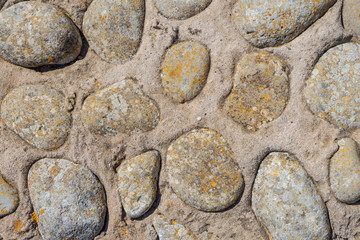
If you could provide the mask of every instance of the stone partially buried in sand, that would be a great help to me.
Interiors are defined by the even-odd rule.
[[[72,107],[62,93],[54,89],[44,85],[25,85],[14,89],[4,98],[1,107],[1,117],[5,122],[6,125],[28,143],[40,149],[51,150],[55,149],[63,145],[66,140],[71,128],[71,115],[69,111]]]
[[[343,15],[343,21],[345,29],[354,31],[359,37],[360,35],[360,1],[358,0],[345,0],[344,3],[343,8],[343,12],[342,17]]]
[[[161,14],[168,18],[173,19],[178,19],[180,20],[189,18],[199,13],[209,6],[212,1],[213,0],[154,0],[156,8],[160,11]]]
[[[36,67],[48,64],[64,64],[73,61],[79,54],[81,49],[82,43],[80,34],[77,28],[65,11],[53,5],[31,1],[27,1],[18,3],[0,12],[0,56],[11,63],[25,67]]]
[[[180,198],[187,204],[197,209],[204,211],[220,211],[225,209],[234,204],[240,196],[243,190],[244,183],[240,169],[233,159],[233,153],[225,139],[218,133],[212,130],[203,128],[193,130],[181,136],[170,145],[167,155],[166,168],[168,173],[170,185],[179,198]]]
[[[92,240],[101,230],[104,224],[106,213],[106,200],[104,188],[95,175],[87,168],[64,159],[51,159],[47,158],[38,161],[31,167],[28,176],[28,184],[31,200],[35,213],[38,218],[38,226],[40,234],[44,240],[60,239],[85,240]]]
[[[16,189],[11,186],[5,181],[1,175],[0,176],[0,218],[10,214],[15,211],[18,206],[19,201],[19,197]]]
[[[331,230],[326,207],[314,184],[311,179],[295,157],[285,152],[272,152],[265,158],[261,164],[256,177],[252,192],[252,208],[259,221],[264,225],[267,231],[273,239],[290,239],[307,240],[312,239],[325,240],[330,239],[331,234]]]

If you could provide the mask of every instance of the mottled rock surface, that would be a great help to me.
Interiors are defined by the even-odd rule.
[[[128,134],[145,132],[154,129],[158,123],[160,118],[160,113],[156,102],[144,94],[138,84],[132,79],[124,79],[104,89],[98,91],[94,94],[89,96],[84,102],[81,113],[81,117],[86,127],[88,127],[91,132],[106,136],[111,136],[122,133]]]
[[[294,156],[284,152],[272,152],[263,160],[258,171],[253,188],[252,195],[252,208],[259,221],[263,224],[273,239],[296,239],[300,240],[317,239],[330,239],[330,235],[331,231],[326,207],[320,195],[319,195],[316,187],[307,173]]]
[[[244,183],[240,169],[233,159],[233,153],[227,141],[218,133],[212,130],[203,128],[204,129],[195,129],[181,136],[171,144],[168,150],[166,164],[170,185],[179,198],[189,205],[197,209],[204,211],[218,211],[223,210],[235,203],[243,191]]]
[[[145,4],[144,0],[94,0],[89,7],[84,16],[83,25],[83,30],[91,48],[105,61],[111,63],[121,64],[133,58],[137,51],[140,45],[143,33],[145,13]]]
[[[209,53],[206,47],[200,43],[189,41],[181,42],[173,46],[166,51],[165,58],[162,64],[161,72],[162,84],[164,91],[176,101],[181,102],[189,101],[199,94],[206,82],[210,65],[210,58]]]
[[[307,103],[311,111],[316,115],[339,127],[346,129],[356,128],[360,127],[360,68],[360,45],[355,43],[347,43],[337,46],[327,51],[318,61],[309,79],[306,83],[305,94]]]
[[[104,189],[102,185],[95,175],[87,168],[64,159],[52,159],[46,158],[38,161],[31,167],[28,176],[28,185],[30,193],[30,197],[38,220],[38,227],[42,237],[44,240],[61,239],[84,240],[92,240],[101,230],[105,221],[106,211],[106,198]]]
[[[15,211],[18,206],[19,202],[19,197],[16,189],[11,186],[5,181],[1,175],[0,176],[0,218],[9,214],[10,214]]]
[[[232,91],[225,101],[223,107],[225,112],[237,122],[244,125],[244,127],[250,130],[256,130],[266,123],[271,121],[279,117],[285,109],[289,95],[289,69],[284,61],[266,52],[246,54],[238,63],[235,70],[233,87]]]
[[[343,21],[345,29],[354,31],[357,35],[360,35],[360,1],[356,0],[344,0],[343,11]]]
[[[278,46],[289,42],[299,35],[308,27],[325,13],[337,0],[307,0],[309,1],[297,0],[292,1],[284,0],[275,0],[271,1],[265,0],[239,0],[234,6],[232,14],[232,20],[235,27],[245,39],[255,46],[260,48],[267,47]]]
[[[53,5],[37,2],[29,2],[25,1],[14,5],[0,12],[0,56],[6,60],[14,64],[26,67],[36,67],[48,64],[64,64],[73,61],[79,54],[81,49],[82,43],[79,31],[68,15],[65,11]]]
[[[189,18],[199,13],[209,6],[212,1],[213,0],[170,0],[172,1],[166,0],[155,0],[155,5],[162,15],[163,15],[168,18],[173,19],[184,19]]]
[[[11,90],[3,101],[1,107],[1,117],[5,122],[7,126],[27,142],[32,145],[41,149],[52,150],[57,148],[64,144],[70,131],[71,125],[71,115],[69,111],[72,107],[62,93],[54,89],[44,85],[25,85]]]
[[[118,170],[118,189],[120,194],[123,207],[127,215],[133,218],[138,218],[147,212],[151,207],[156,199],[157,191],[157,183],[160,167],[160,154],[156,151],[149,151],[133,158],[124,160],[121,164]]]

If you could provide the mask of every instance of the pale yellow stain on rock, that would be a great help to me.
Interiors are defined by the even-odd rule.
[[[4,216],[8,215],[15,211],[18,206],[19,202],[19,197],[16,189],[11,186],[5,181],[1,175],[0,176],[0,218]]]

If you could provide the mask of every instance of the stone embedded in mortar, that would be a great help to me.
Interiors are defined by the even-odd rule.
[[[189,101],[199,94],[206,82],[210,65],[210,57],[207,48],[202,44],[190,41],[187,41],[176,44],[166,51],[165,58],[162,64],[161,72],[162,84],[164,91],[172,97],[175,101],[182,102]]]
[[[160,112],[156,102],[145,95],[138,84],[132,79],[127,78],[116,83],[104,89],[98,91],[94,94],[89,96],[84,102],[81,114],[82,121],[85,125],[92,133],[107,136],[111,136],[122,133],[129,134],[145,132],[154,129],[158,124],[160,117]]]
[[[345,138],[338,141],[339,149],[332,157],[330,160],[330,178],[331,188],[335,195],[337,199],[343,202],[348,203],[354,203],[360,200],[360,161],[359,156],[358,147],[355,141],[350,138]]]
[[[346,130],[360,127],[360,45],[355,43],[346,43],[337,46],[327,51],[318,61],[310,77],[306,83],[305,93],[307,104],[311,111],[317,116],[328,121],[333,124]]]
[[[157,183],[160,166],[160,154],[156,151],[149,151],[130,159],[127,159],[123,162],[121,164],[118,170],[118,188],[121,198],[122,204],[127,215],[133,218],[138,218],[147,212],[151,207],[156,199],[157,191]]]
[[[19,202],[19,198],[17,190],[11,186],[5,181],[1,175],[0,176],[0,217],[6,216],[6,215],[10,214],[15,211],[18,206]]]
[[[0,12],[0,56],[11,63],[25,67],[36,67],[49,64],[64,64],[73,61],[79,54],[81,50],[82,42],[79,31],[66,12],[60,8],[53,5],[37,2],[27,1],[18,3]]]
[[[259,221],[264,225],[267,231],[273,239],[296,239],[300,240],[317,239],[330,239],[331,231],[326,206],[318,192],[316,187],[307,173],[294,156],[284,152],[272,152],[265,158],[261,164],[256,177],[252,192],[252,208]]]
[[[199,13],[209,6],[212,1],[213,0],[170,0],[172,1],[166,0],[154,0],[156,8],[160,11],[161,14],[168,18],[173,19],[179,19],[177,20],[185,19],[189,18]]]
[[[345,0],[344,2],[342,16],[345,29],[349,30],[353,30],[356,34],[360,36],[360,1],[358,0]]]
[[[46,158],[38,161],[31,167],[28,176],[28,185],[31,199],[38,222],[39,232],[44,240],[57,239],[88,240],[92,240],[101,230],[104,224],[106,213],[106,199],[104,187],[97,178],[88,168],[64,159],[52,159]]]
[[[72,107],[62,93],[50,87],[43,85],[24,85],[10,91],[3,101],[1,108],[1,117],[5,122],[6,125],[28,143],[38,148],[48,150],[53,150],[63,145],[66,140],[71,128],[71,115],[69,111]]]
[[[181,136],[170,145],[167,155],[166,167],[168,172],[169,182],[172,188],[179,198],[180,198],[187,204],[197,209],[204,211],[220,211],[225,209],[235,203],[243,191],[244,183],[240,169],[233,159],[233,153],[227,141],[218,132],[208,129],[203,128],[201,129],[195,129]]]
[[[255,46],[260,48],[267,47],[278,46],[289,42],[299,35],[326,12],[337,0],[295,0],[291,1],[285,0],[274,0],[270,1],[266,0],[238,0],[233,9],[232,16],[232,20],[236,28],[245,39]]]
[[[266,52],[246,54],[239,62],[236,67],[234,77],[234,82],[232,91],[225,101],[223,108],[225,112],[237,122],[244,125],[244,127],[250,130],[257,130],[265,124],[279,117],[285,109],[289,95],[289,70],[286,63],[280,59]]]
[[[84,16],[83,25],[83,30],[91,48],[105,61],[111,63],[121,64],[132,59],[138,50],[141,42],[143,32],[145,15],[145,4],[144,0],[94,0],[89,7]]]

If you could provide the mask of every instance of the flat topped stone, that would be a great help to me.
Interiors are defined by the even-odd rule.
[[[256,216],[266,229],[273,239],[292,239],[303,240],[316,239],[321,240],[330,239],[331,234],[331,230],[326,206],[318,192],[316,187],[307,173],[295,157],[285,152],[272,152],[265,158],[261,164],[256,177],[252,192],[252,208]]]
[[[66,140],[71,128],[71,115],[69,111],[72,107],[62,93],[50,87],[43,85],[24,85],[10,91],[3,101],[1,107],[1,117],[5,122],[6,125],[28,143],[40,149],[53,150],[63,145]]]
[[[82,43],[80,34],[76,26],[65,11],[53,5],[39,2],[29,1],[25,1],[16,4],[0,12],[0,56],[11,63],[25,67],[36,67],[48,64],[64,64],[72,61],[80,54]]]
[[[305,94],[307,104],[311,111],[317,116],[328,121],[333,124],[346,130],[360,127],[360,67],[360,44],[352,43],[346,43],[330,49],[319,59],[310,77],[306,83]]]
[[[121,133],[128,134],[147,132],[155,128],[160,120],[160,113],[156,102],[144,94],[138,84],[132,79],[124,79],[104,89],[98,91],[94,94],[89,96],[84,102],[81,112],[81,118],[85,125],[92,133],[107,136],[113,136]]]
[[[52,159],[46,158],[38,161],[31,166],[28,176],[28,185],[32,204],[38,220],[38,226],[40,234],[44,240],[54,240],[58,239],[75,240],[93,240],[96,235],[100,232],[104,224],[106,213],[106,200],[104,188],[95,175],[87,168],[64,159]]]
[[[203,128],[201,129],[195,129],[181,136],[172,143],[168,149],[166,167],[168,173],[170,185],[179,198],[180,198],[187,204],[197,209],[204,211],[220,211],[225,209],[235,203],[243,191],[244,183],[240,169],[233,159],[233,153],[229,145],[223,137],[217,132],[213,130]]]
[[[359,37],[360,35],[360,1],[356,0],[344,0],[343,11],[342,13],[343,21],[345,29],[354,31]]]
[[[209,53],[206,47],[198,42],[186,41],[174,45],[166,51],[165,58],[162,63],[161,72],[162,85],[165,92],[178,102],[183,102],[188,101],[197,96],[204,86],[206,82],[210,65],[210,58]]]
[[[0,218],[10,214],[14,212],[18,206],[19,202],[19,198],[17,190],[11,186],[5,181],[1,175],[0,176]]]
[[[278,46],[289,42],[299,35],[326,12],[337,0],[295,0],[291,1],[285,0],[238,0],[233,9],[232,16],[232,20],[236,29],[238,30],[243,37],[253,45],[260,48]]]
[[[173,19],[178,19],[180,20],[189,18],[199,13],[209,6],[212,1],[213,0],[154,0],[156,8],[160,11],[161,14],[168,18]]]

